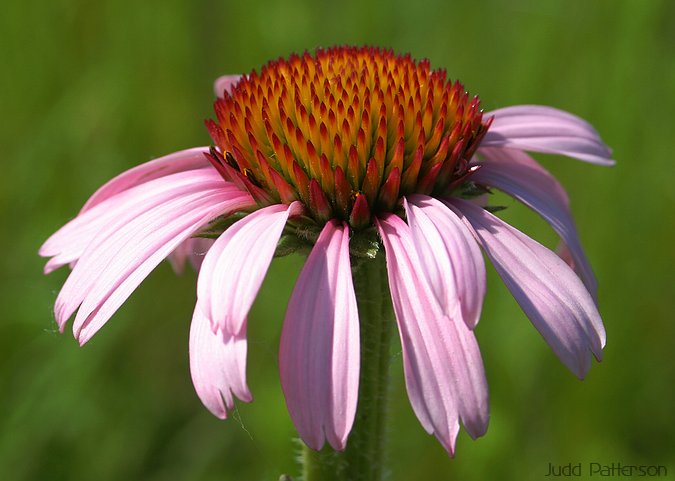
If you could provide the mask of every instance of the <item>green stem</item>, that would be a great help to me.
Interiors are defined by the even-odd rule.
[[[361,352],[359,398],[355,422],[349,437],[346,449],[342,452],[337,452],[327,447],[317,453],[304,445],[301,459],[303,466],[302,481],[378,481],[382,479],[384,457],[386,405],[389,380],[390,341],[393,331],[394,319],[388,285],[384,256],[381,252],[375,259],[353,261],[353,278],[359,311],[361,344]]]

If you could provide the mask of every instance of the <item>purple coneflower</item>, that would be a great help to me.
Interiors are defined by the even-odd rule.
[[[282,331],[279,357],[281,381],[289,411],[302,440],[315,450],[327,442],[336,450],[344,450],[357,412],[360,370],[366,368],[360,337],[371,335],[359,323],[359,312],[368,301],[355,286],[358,275],[385,255],[388,284],[401,342],[407,392],[419,421],[452,454],[460,420],[472,438],[484,434],[488,423],[488,390],[475,332],[485,292],[485,270],[481,247],[527,316],[561,360],[577,377],[585,377],[593,355],[600,360],[606,336],[595,302],[596,282],[581,246],[562,185],[524,151],[559,154],[602,165],[611,165],[610,152],[591,125],[568,113],[542,106],[514,106],[483,114],[477,97],[470,98],[461,83],[448,80],[444,70],[431,70],[429,63],[376,48],[337,47],[272,62],[246,76],[220,78],[216,83],[215,120],[206,122],[215,146],[181,151],[136,167],[109,181],[88,200],[80,214],[49,238],[39,253],[50,258],[46,273],[67,264],[73,268],[55,303],[55,317],[61,331],[74,313],[73,333],[82,345],[96,333],[158,263],[169,256],[177,270],[190,257],[200,269],[190,337],[190,364],[194,385],[202,402],[215,415],[224,419],[236,399],[251,401],[245,373],[247,316],[274,254],[306,249],[310,252],[290,298]],[[492,187],[505,192],[540,214],[561,237],[566,255],[559,256],[493,215],[483,195]]]

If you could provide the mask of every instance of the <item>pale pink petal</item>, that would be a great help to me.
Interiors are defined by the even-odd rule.
[[[358,397],[360,352],[359,323],[356,299],[352,279],[349,251],[349,228],[332,220],[325,225],[301,272],[288,305],[282,332],[279,356],[281,382],[290,415],[301,437],[310,448],[320,451],[326,440],[335,450],[344,450],[354,419]]]
[[[397,320],[403,353],[404,370],[408,395],[416,415],[427,432],[434,434],[449,453],[453,453],[455,440],[459,429],[458,420],[460,416],[468,432],[474,437],[482,435],[486,431],[488,420],[488,401],[487,384],[480,354],[474,335],[461,319],[452,319],[444,314],[420,268],[421,262],[416,254],[410,229],[400,218],[392,214],[386,214],[375,221],[385,248],[389,283],[394,309]]]
[[[66,281],[55,303],[56,322],[62,327],[84,299],[91,287],[99,277],[101,269],[114,259],[128,239],[138,239],[138,234],[134,231],[151,217],[172,208],[180,208],[186,199],[207,194],[219,194],[234,199],[233,207],[248,208],[255,204],[252,198],[225,181],[211,168],[183,172],[152,180],[105,201],[79,216],[50,237],[41,250],[43,255],[55,255],[51,262],[61,265],[76,259],[80,260]],[[158,224],[168,224],[167,220],[160,217]],[[169,211],[168,220],[172,217]]]
[[[168,259],[173,269],[176,274],[182,274],[186,260],[189,260],[195,271],[199,271],[206,253],[213,244],[214,240],[209,238],[199,237],[192,237],[182,243],[169,255]]]
[[[521,307],[563,363],[578,377],[583,378],[591,366],[591,352],[600,360],[605,342],[605,331],[594,301],[581,281],[564,261],[551,251],[480,207],[459,199],[451,199],[450,204],[472,229],[503,280]]]
[[[599,135],[589,123],[574,115],[551,107],[532,105],[523,105],[499,109],[485,114],[486,118],[493,115],[494,121],[481,143],[481,147],[506,147],[523,150],[563,155],[601,165],[612,165],[616,163],[611,158],[611,150],[604,144]]]
[[[182,173],[155,180],[107,200],[71,221],[49,238],[40,250],[40,254],[56,256],[50,262],[62,265],[85,255],[87,251],[92,252],[96,246],[107,242],[110,237],[134,220],[166,203],[201,191],[224,186],[211,170],[203,172]],[[95,281],[103,262],[115,254],[105,250],[101,255],[89,255],[79,267],[75,266],[75,273],[69,276],[56,301],[55,312],[60,326],[69,318],[86,295],[85,289]]]
[[[181,243],[203,227],[207,223],[219,215],[238,210],[249,202],[248,194],[239,191],[215,190],[170,202],[134,220],[114,234],[99,248],[102,257],[107,248],[114,255],[106,265],[102,264],[94,283],[86,288],[86,296],[78,310],[73,326],[73,331],[81,344],[85,343],[100,329],[150,272]],[[79,261],[73,272],[80,266]]]
[[[195,271],[199,272],[199,271],[207,253],[214,243],[215,239],[201,237],[191,238],[192,249],[188,258],[192,266]]]
[[[234,85],[241,79],[242,75],[225,75],[216,79],[214,83],[214,92],[217,97],[222,97],[224,92],[230,93]]]
[[[191,238],[190,238],[180,244],[167,258],[175,274],[179,275],[183,273],[186,261],[190,253],[191,249]]]
[[[486,287],[486,278],[484,262],[480,249],[462,221],[445,204],[431,197],[417,194],[404,199],[404,206],[408,223],[412,233],[414,244],[428,280],[446,315],[452,317],[460,315],[469,328],[473,329],[479,320]]]
[[[486,160],[480,162],[481,168],[470,178],[477,183],[498,188],[522,202],[543,217],[558,234],[569,249],[574,268],[594,298],[597,292],[597,282],[583,249],[569,207],[569,200],[563,188],[557,180],[537,162],[524,152],[511,149],[484,148],[480,151]]]
[[[289,216],[302,207],[296,202],[290,205],[281,204],[268,206],[246,216],[229,227],[215,242],[206,255],[199,274],[197,290],[198,294],[198,301],[203,313],[211,320],[213,330],[220,330],[229,335],[236,335],[244,328],[247,315],[261,285]]]
[[[113,178],[97,190],[84,205],[81,212],[85,211],[105,200],[132,187],[154,179],[176,173],[211,166],[204,154],[209,152],[208,147],[197,147],[173,153],[144,163],[126,171]]]
[[[212,167],[171,174],[151,180],[108,198],[93,206],[77,216],[51,236],[40,249],[39,255],[53,257],[46,266],[44,271],[48,272],[79,259],[91,241],[105,231],[113,231],[119,226],[126,224],[140,213],[151,209],[171,199],[209,188],[224,188],[235,190],[234,185],[226,182]]]
[[[247,344],[245,331],[238,335],[225,338],[220,334],[214,334],[210,326],[210,322],[196,305],[190,329],[189,349],[191,378],[196,391],[203,404],[218,418],[225,419],[229,410],[234,407],[234,396],[245,402],[253,401],[246,380],[246,366]]]

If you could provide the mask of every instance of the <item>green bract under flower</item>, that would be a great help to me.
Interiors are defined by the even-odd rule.
[[[490,124],[483,121],[478,97],[470,98],[461,83],[448,80],[444,70],[431,70],[428,60],[418,61],[377,48],[337,47],[270,62],[257,72],[244,76],[215,102],[216,121],[206,121],[215,146],[208,156],[222,176],[250,192],[260,206],[299,200],[305,205],[307,214],[320,226],[332,218],[344,220],[357,230],[371,225],[371,216],[394,209],[400,196],[416,193],[439,195],[462,183],[468,173],[468,162]]]

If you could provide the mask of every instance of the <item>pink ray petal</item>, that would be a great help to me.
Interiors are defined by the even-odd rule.
[[[332,220],[325,225],[301,272],[288,305],[282,332],[279,357],[281,381],[290,415],[301,437],[310,448],[320,451],[326,440],[335,450],[343,450],[353,423],[357,404],[359,381],[360,344],[358,311],[352,279],[349,251],[349,227]]]
[[[73,331],[76,337],[80,338],[81,330],[89,325],[92,317],[98,314],[101,304],[105,302],[111,291],[116,289],[130,277],[133,277],[134,271],[150,256],[166,257],[180,241],[179,237],[193,224],[204,216],[204,210],[212,206],[214,196],[207,193],[195,194],[172,200],[139,215],[95,244],[95,248],[88,250],[80,263],[75,267],[71,276],[82,287],[79,291],[80,296],[67,295],[74,288],[68,284],[69,289],[63,289],[57,300],[57,319],[60,324],[66,321],[79,298],[81,303],[73,325]],[[63,310],[66,305],[62,300],[70,301],[69,310]],[[205,219],[200,225],[209,221]],[[191,232],[184,234],[189,237]],[[219,211],[212,216],[218,216]]]
[[[146,211],[171,199],[209,188],[226,188],[234,191],[237,187],[224,181],[215,170],[210,167],[171,174],[140,184],[103,201],[80,214],[47,239],[39,251],[40,255],[54,257],[46,264],[45,271],[49,272],[59,267],[79,259],[91,241],[104,231],[111,231],[127,223],[142,211]]]
[[[468,434],[474,439],[484,435],[487,431],[489,420],[489,400],[488,387],[479,346],[472,330],[467,327],[466,323],[459,321],[455,322],[449,321],[453,328],[447,329],[450,339],[450,344],[454,349],[449,353],[452,361],[451,369],[454,379],[454,387],[458,401],[459,412],[460,418]]]
[[[483,257],[477,244],[462,221],[443,203],[431,197],[422,195],[410,195],[404,202],[407,220],[411,230],[413,241],[428,280],[446,315],[452,317],[459,314],[470,329],[474,328],[479,320],[486,287],[486,277]]]
[[[481,143],[481,147],[506,147],[521,150],[563,155],[599,165],[612,165],[616,163],[611,158],[611,150],[604,144],[599,135],[589,123],[574,115],[551,107],[532,105],[524,105],[502,108],[485,114],[486,117],[494,116],[494,121]]]
[[[227,229],[214,243],[206,255],[199,274],[197,290],[198,294],[198,302],[203,312],[210,320],[214,330],[220,330],[229,335],[237,335],[245,325],[246,318],[265,276],[288,218],[301,208],[301,203],[295,202],[290,205],[279,204],[266,207],[246,216]]]
[[[173,270],[176,275],[181,275],[184,271],[186,261],[192,249],[191,244],[191,238],[190,238],[180,244],[167,258]]]
[[[200,399],[210,412],[220,419],[226,419],[228,411],[234,407],[234,396],[245,402],[251,402],[252,398],[246,380],[246,366],[247,344],[245,332],[225,338],[220,334],[214,334],[209,321],[196,305],[191,325],[189,342],[190,370],[193,384]]]
[[[481,357],[474,335],[461,319],[451,319],[444,314],[420,268],[421,262],[416,254],[410,229],[400,218],[392,214],[386,214],[375,221],[385,247],[389,284],[403,351],[404,370],[408,395],[416,415],[427,432],[434,434],[449,453],[453,454],[455,441],[459,428],[458,420],[460,416],[468,432],[475,437],[484,434],[488,423],[488,391]]]
[[[81,344],[87,342],[105,323],[131,294],[148,274],[182,242],[204,226],[208,222],[219,215],[233,211],[248,203],[247,195],[238,190],[234,192],[222,190],[198,194],[171,202],[136,219],[109,238],[101,248],[109,247],[114,256],[101,268],[98,276],[86,290],[86,296],[78,310],[73,326],[73,331]]]
[[[524,152],[518,150],[508,149],[485,148],[480,150],[485,159],[480,163],[481,167],[471,178],[475,182],[500,189],[525,204],[544,218],[558,234],[569,249],[569,253],[573,261],[571,265],[579,275],[595,300],[597,292],[597,281],[581,244],[569,207],[568,197],[564,189],[556,179],[537,162]]]
[[[196,271],[199,271],[204,258],[206,254],[214,242],[214,239],[199,237],[192,237],[182,243],[169,255],[168,259],[171,264],[172,268],[176,274],[182,274],[187,259]]]
[[[234,85],[241,79],[242,75],[225,75],[217,78],[214,82],[214,92],[217,97],[222,97],[224,92],[230,93]]]
[[[62,327],[85,297],[88,291],[99,276],[101,268],[107,265],[120,249],[123,244],[118,241],[114,244],[110,243],[122,236],[133,237],[135,226],[147,220],[146,216],[169,203],[178,207],[189,197],[206,193],[221,193],[236,199],[234,206],[251,207],[254,203],[252,198],[221,179],[213,169],[200,169],[192,171],[179,173],[156,179],[109,199],[73,220],[48,239],[41,251],[43,255],[55,255],[51,262],[61,265],[69,261],[82,258],[66,281],[55,303],[55,313],[58,324]]]
[[[111,197],[130,188],[157,178],[180,172],[207,167],[211,166],[204,154],[209,152],[208,147],[197,147],[173,153],[144,163],[126,171],[113,178],[101,187],[90,197],[81,210],[83,212]]]
[[[207,253],[214,243],[216,239],[197,237],[192,239],[192,249],[188,258],[194,270],[198,272],[199,271]]]
[[[605,331],[594,301],[582,282],[564,261],[551,251],[480,207],[459,199],[453,199],[449,203],[472,229],[503,280],[523,310],[563,363],[579,378],[584,378],[590,367],[592,352],[600,361],[605,343]]]

